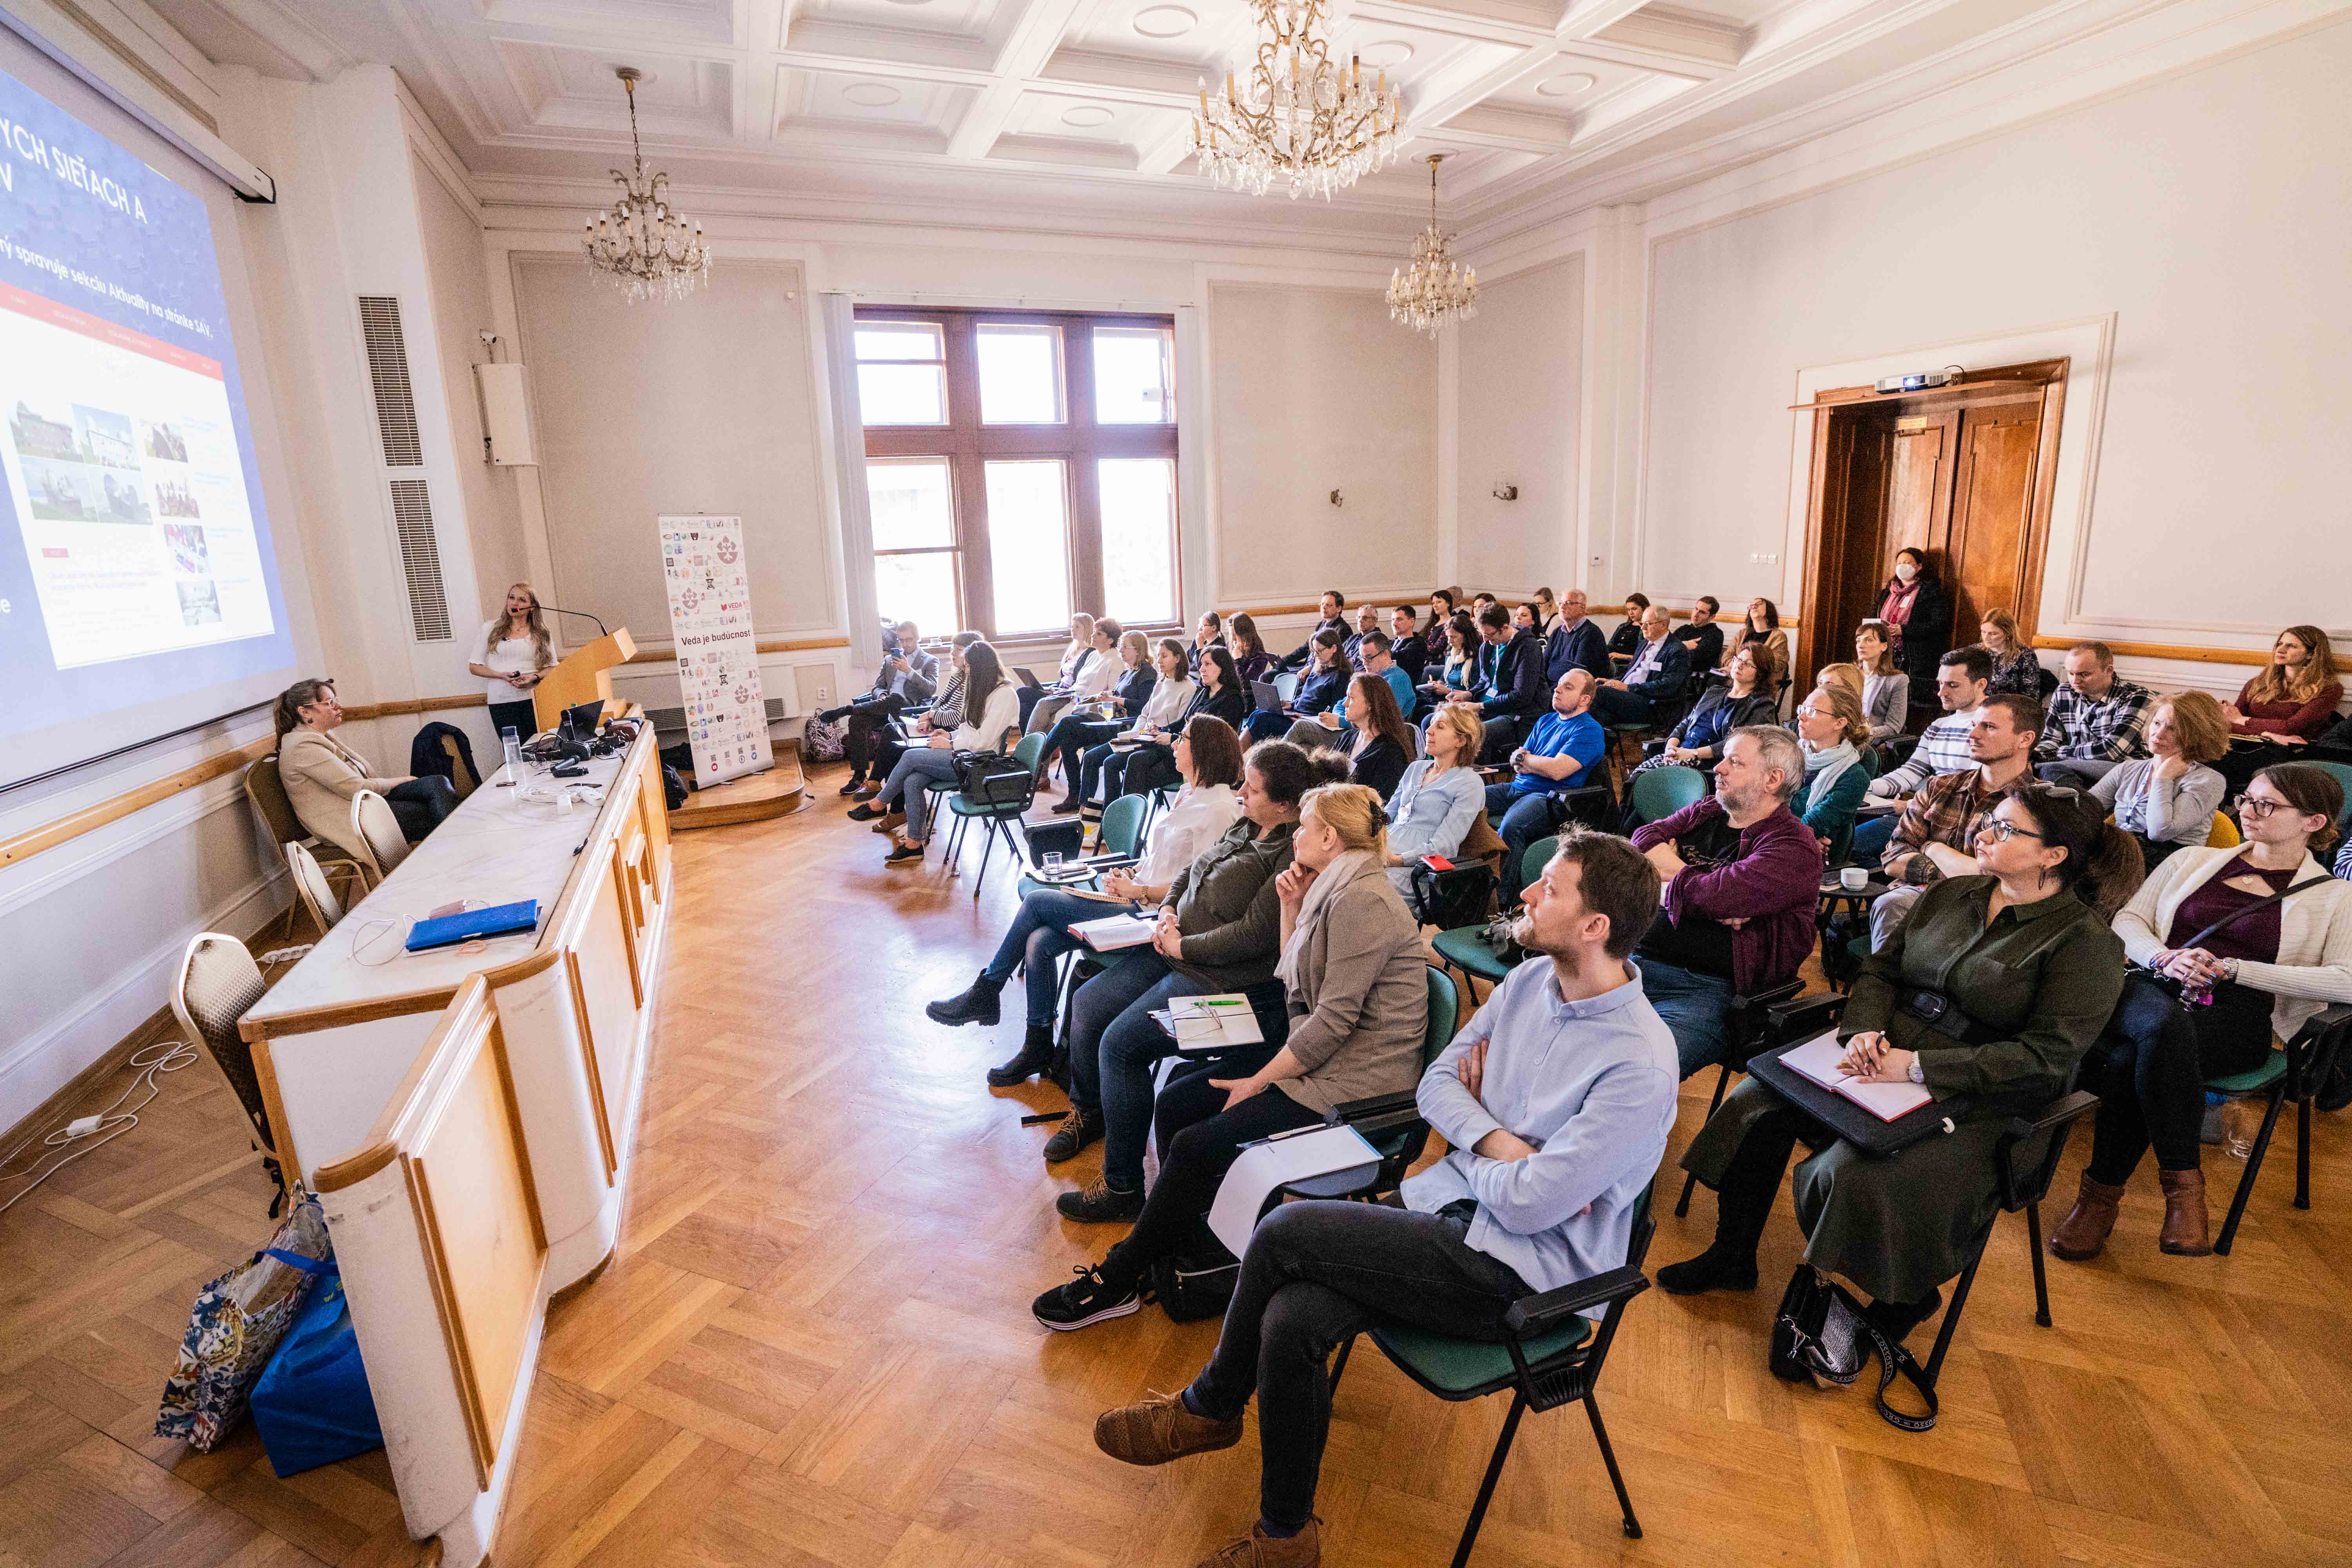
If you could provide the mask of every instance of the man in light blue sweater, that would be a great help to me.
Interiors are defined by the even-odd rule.
[[[1342,1202],[1298,1202],[1275,1209],[1252,1237],[1214,1356],[1186,1391],[1106,1412],[1097,1422],[1097,1445],[1122,1461],[1147,1466],[1237,1444],[1248,1398],[1258,1395],[1262,1468],[1260,1517],[1231,1560],[1264,1568],[1314,1568],[1321,1560],[1312,1509],[1330,1415],[1327,1356],[1341,1342],[1375,1323],[1406,1323],[1460,1337],[1501,1340],[1504,1315],[1515,1302],[1623,1266],[1637,1198],[1656,1173],[1676,1111],[1677,1058],[1672,1035],[1647,1002],[1628,956],[1658,910],[1658,874],[1623,838],[1576,830],[1527,893],[1515,935],[1532,955],[1504,981],[1426,1073],[1416,1094],[1421,1112],[1454,1148],[1441,1162],[1403,1184],[1402,1208]]]

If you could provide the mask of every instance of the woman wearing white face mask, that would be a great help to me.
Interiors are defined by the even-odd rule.
[[[1942,655],[1951,647],[1952,607],[1949,593],[1936,576],[1925,552],[1907,546],[1897,552],[1891,577],[1881,589],[1873,616],[1898,631],[1897,663],[1911,678],[1912,694],[1933,697],[1933,674]]]

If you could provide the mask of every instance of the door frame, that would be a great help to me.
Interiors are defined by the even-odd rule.
[[[1844,460],[1850,458],[1865,410],[1872,418],[1945,416],[1975,404],[2012,401],[2022,388],[2039,392],[2041,419],[2016,614],[2022,643],[2031,647],[2036,636],[2057,476],[2057,457],[2071,358],[2063,356],[1969,372],[1962,380],[1944,388],[1883,395],[1868,384],[1822,390],[1808,405],[1812,411],[1800,605],[1803,606],[1796,653],[1798,668],[1818,669],[1826,647],[1843,647],[1852,629],[1824,626],[1835,602],[1835,584],[1843,577],[1848,498]]]

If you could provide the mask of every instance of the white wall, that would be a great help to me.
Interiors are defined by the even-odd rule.
[[[1800,565],[1786,549],[1795,379],[1806,367],[1912,351],[1927,365],[1948,342],[2028,332],[2050,323],[2112,318],[2113,367],[2104,387],[2078,363],[2061,444],[2098,440],[2086,542],[2078,568],[2064,539],[2053,538],[2041,617],[2042,631],[2160,643],[2264,647],[2278,626],[2301,621],[2352,628],[2343,590],[2352,562],[2344,497],[2352,490],[2352,385],[2335,371],[2352,350],[2343,259],[2352,249],[2352,123],[2341,84],[2352,70],[2352,25],[2258,49],[2011,132],[1769,207],[1653,237],[1640,585],[1674,599],[1709,590],[1733,604],[1755,592],[1793,600]],[[2206,676],[2232,686],[2249,671],[2222,667]],[[1756,551],[1781,552],[1780,566],[1748,564]]]
[[[1476,315],[1459,327],[1457,389],[1456,569],[1449,574],[1464,584],[1526,591],[1547,584],[1562,592],[1578,581],[1576,534],[1583,295],[1583,258],[1574,256],[1485,286]],[[1517,485],[1517,500],[1498,500],[1492,492],[1499,482]]]
[[[1423,597],[1437,569],[1437,348],[1391,323],[1377,292],[1221,284],[1213,290],[1209,332],[1218,584],[1227,602],[1311,602],[1325,586],[1371,591],[1414,589]],[[1334,489],[1343,495],[1336,509],[1328,498]]]
[[[475,569],[477,593],[461,619],[467,629],[501,613],[506,586],[529,575],[514,474],[485,460],[480,407],[471,367],[491,358],[478,336],[494,320],[479,214],[453,163],[412,142],[409,162],[431,296],[430,330],[437,347],[451,433],[450,444]],[[511,342],[502,345],[501,359],[517,357]]]

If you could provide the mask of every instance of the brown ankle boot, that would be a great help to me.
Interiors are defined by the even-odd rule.
[[[2126,1188],[2095,1181],[2086,1172],[2082,1177],[2077,1200],[2048,1240],[2047,1247],[2053,1255],[2067,1261],[2084,1261],[2095,1258],[2103,1249],[2117,1216],[2118,1207]]]
[[[2211,1253],[2201,1169],[2182,1171],[2158,1171],[2159,1181],[2166,1201],[2166,1213],[2159,1238],[2160,1251],[2176,1256],[2204,1256]]]

